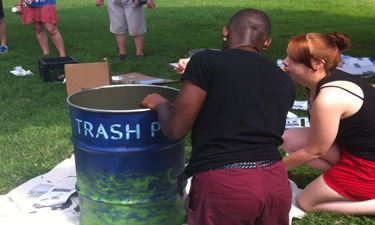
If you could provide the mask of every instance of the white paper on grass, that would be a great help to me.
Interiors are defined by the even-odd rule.
[[[294,103],[292,109],[298,110],[302,110],[307,111],[308,109],[308,101],[296,101],[298,100],[294,101]]]
[[[36,177],[22,184],[11,191],[8,194],[0,196],[0,225],[15,225],[24,224],[35,225],[51,225],[52,220],[54,225],[79,225],[79,218],[80,214],[79,209],[79,201],[77,193],[75,191],[76,175],[74,155],[70,158],[65,160],[57,165],[57,166],[47,173]]]
[[[76,174],[74,160],[73,155],[72,158],[64,160],[64,161],[47,173],[36,177],[28,181],[9,192],[7,195],[20,209],[26,211],[31,210],[35,210],[34,204],[36,204],[40,207],[45,206],[54,206],[64,204],[70,196],[75,192]]]
[[[34,186],[26,195],[23,199],[22,204],[25,204],[25,206],[31,206],[37,208],[61,205],[65,203],[74,192],[75,194],[76,190],[74,189],[70,189],[58,187],[56,187],[52,185],[38,184],[38,185]],[[21,204],[21,200],[17,203]]]
[[[17,66],[13,68],[15,69],[11,71],[9,71],[13,74],[17,76],[21,76],[32,75],[33,73],[29,70],[25,71],[27,70],[24,70],[21,66]]]
[[[307,117],[291,117],[286,119],[286,129],[289,129],[301,127],[310,127],[309,118]]]

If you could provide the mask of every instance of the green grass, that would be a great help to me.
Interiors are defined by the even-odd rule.
[[[73,56],[81,63],[102,62],[105,57],[109,58],[113,75],[135,72],[151,76],[173,79],[179,79],[179,75],[175,73],[169,63],[188,56],[189,50],[200,48],[221,48],[221,32],[231,16],[241,8],[256,8],[265,11],[272,20],[272,45],[264,54],[273,61],[285,57],[287,42],[294,35],[305,32],[341,32],[347,34],[352,40],[352,48],[343,54],[357,57],[370,57],[375,59],[375,46],[373,40],[375,36],[375,0],[343,0],[337,1],[315,0],[239,0],[235,1],[221,0],[202,1],[186,0],[175,1],[169,0],[156,1],[156,10],[146,10],[146,20],[148,27],[145,50],[147,57],[141,60],[135,58],[135,48],[132,38],[128,38],[128,58],[124,61],[112,61],[118,51],[114,35],[109,32],[109,20],[106,7],[96,7],[93,0],[58,0],[57,6],[59,22],[59,29],[64,39],[67,56]],[[4,194],[31,178],[47,172],[64,159],[72,156],[73,148],[70,138],[71,133],[69,107],[66,101],[66,84],[46,83],[40,78],[38,68],[38,59],[43,57],[33,29],[32,25],[22,25],[21,16],[11,13],[11,9],[16,3],[12,0],[3,0],[8,28],[8,45],[11,51],[6,55],[0,55],[0,194]],[[295,220],[292,224],[375,224],[375,218],[363,216],[345,216],[328,213],[311,213],[301,220]],[[288,170],[290,178],[296,182],[299,187],[303,188],[321,173],[308,167],[303,166]],[[23,77],[17,77],[9,73],[16,65],[32,71],[34,75]],[[297,99],[306,101],[306,94],[303,87],[297,86]],[[58,53],[50,39],[51,53],[49,57],[57,57]],[[186,139],[187,159],[191,150],[190,138]],[[177,83],[169,86],[179,88],[181,84]],[[371,83],[375,83],[374,78],[370,78]],[[306,112],[295,112],[300,115]]]

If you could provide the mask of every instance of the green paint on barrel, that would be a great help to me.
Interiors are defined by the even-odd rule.
[[[147,94],[158,93],[167,98],[172,102],[178,93],[177,89],[159,86],[145,85],[117,85],[85,90],[67,97],[71,112],[72,134],[76,164],[77,180],[76,188],[79,194],[81,219],[79,225],[126,224],[179,225],[186,221],[186,199],[177,194],[177,177],[184,170],[185,160],[184,140],[172,141],[161,132],[156,113],[148,109],[142,109],[137,106]]]

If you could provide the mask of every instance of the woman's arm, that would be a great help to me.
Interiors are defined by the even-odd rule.
[[[326,153],[336,139],[340,120],[346,109],[346,105],[341,102],[346,100],[337,96],[336,90],[328,90],[323,89],[315,100],[310,111],[310,127],[306,147],[284,158],[283,160],[287,168],[300,166],[320,157]]]

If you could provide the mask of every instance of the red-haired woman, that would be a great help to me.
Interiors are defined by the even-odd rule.
[[[309,33],[296,36],[289,41],[286,58],[283,62],[285,70],[295,82],[307,88],[310,105],[309,113],[311,128],[297,128],[286,131],[283,137],[285,142],[281,147],[289,153],[283,160],[287,168],[300,166],[306,164],[321,171],[325,172],[306,187],[297,199],[300,207],[306,211],[322,211],[344,213],[355,215],[375,215],[375,101],[375,88],[365,80],[361,78],[336,69],[341,61],[341,51],[350,48],[350,41],[348,37],[339,33],[324,34],[316,33]]]
[[[36,32],[36,35],[44,55],[48,55],[50,52],[48,43],[48,39],[45,29],[49,33],[61,57],[66,56],[63,39],[57,27],[58,24],[57,15],[55,4],[56,4],[56,0],[20,0],[16,6],[22,14],[22,20],[23,24],[28,24],[32,23]]]

